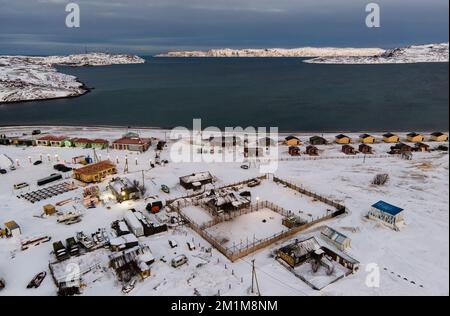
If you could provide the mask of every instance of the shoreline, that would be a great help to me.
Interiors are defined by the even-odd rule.
[[[62,125],[30,124],[22,125],[12,124],[10,125],[0,125],[0,129],[11,129],[15,128],[24,129],[31,128],[35,129],[38,128],[42,129],[49,128],[47,129],[69,128],[74,129],[74,131],[82,129],[107,129],[113,131],[123,129],[152,131],[155,132],[170,132],[177,127],[156,127],[113,125],[74,125],[68,124]],[[384,133],[388,132],[397,133],[408,133],[414,131],[420,133],[431,133],[437,131],[432,129],[422,130],[397,130],[393,129],[391,130],[367,130],[355,131],[349,130],[311,131],[280,130],[278,135],[286,135],[293,134],[300,135],[323,134],[348,133],[348,134],[379,133]],[[446,127],[445,129],[437,130],[448,133],[450,130]],[[188,130],[193,131],[190,127]],[[221,129],[222,133],[225,130]]]

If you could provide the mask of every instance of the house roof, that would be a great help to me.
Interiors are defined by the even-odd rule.
[[[421,148],[427,148],[431,147],[427,144],[420,142],[421,143],[416,143],[416,145],[414,146]]]
[[[151,139],[146,138],[132,137],[124,137],[120,139],[114,141],[113,144],[136,145],[145,145],[151,143]]]
[[[12,230],[20,228],[18,224],[14,221],[10,221],[5,223],[5,227],[9,229],[10,230]]]
[[[338,134],[340,135],[336,135],[337,140],[338,139],[349,138],[348,136],[343,134]]]
[[[326,139],[320,136],[314,136],[310,137],[310,140],[326,140]]]
[[[96,174],[101,172],[112,168],[116,168],[116,165],[110,161],[109,160],[105,160],[100,162],[83,167],[78,169],[74,169],[74,172],[77,173],[85,175],[89,175]]]
[[[288,136],[284,139],[287,141],[294,140],[301,140],[299,138],[292,135]]]
[[[415,132],[410,132],[412,133],[408,133],[407,136],[410,137],[420,136],[422,135]]]
[[[297,258],[300,258],[304,256],[321,248],[321,246],[314,236],[305,240],[301,241],[297,241],[297,242],[286,246],[280,249],[282,251],[288,254]]]
[[[201,182],[207,180],[212,180],[212,176],[210,172],[199,172],[201,173],[196,173],[191,175],[185,176],[180,178],[181,181],[185,183],[190,183]]]
[[[382,134],[384,135],[382,136],[388,138],[393,137],[398,137],[398,136],[394,134],[389,132],[389,133]]]
[[[49,136],[44,136],[38,139],[40,141],[62,141],[66,140],[66,137],[62,136],[58,136],[48,135]]]
[[[385,213],[387,213],[393,216],[394,216],[402,212],[403,210],[403,209],[383,201],[378,201],[378,202],[372,205],[372,207],[381,211]]]
[[[430,135],[437,137],[444,136],[447,135],[441,132],[434,132]]]
[[[372,135],[368,134],[364,134],[360,135],[360,137],[361,139],[365,139],[370,137],[374,137]]]
[[[339,244],[345,244],[343,243],[347,240],[349,240],[349,238],[343,234],[330,227],[326,226],[322,232],[321,233],[329,239]]]

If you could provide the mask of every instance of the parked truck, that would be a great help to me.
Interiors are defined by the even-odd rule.
[[[71,237],[66,240],[66,248],[70,255],[73,256],[78,256],[80,251],[78,244],[74,237]]]
[[[58,241],[53,244],[54,253],[58,261],[62,261],[66,260],[70,258],[70,254],[69,254],[61,241]]]

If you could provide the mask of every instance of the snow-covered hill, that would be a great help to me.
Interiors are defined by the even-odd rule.
[[[383,53],[385,50],[378,48],[334,48],[330,47],[326,48],[305,47],[301,48],[295,48],[289,49],[277,48],[255,49],[213,49],[206,51],[184,51],[170,52],[158,55],[155,57],[307,57],[330,56],[371,56]]]
[[[304,61],[310,63],[333,64],[383,64],[412,63],[435,62],[449,62],[449,43],[442,43],[440,44],[432,44],[412,46],[401,48],[390,49],[383,52],[383,53],[372,56],[365,57],[347,56],[325,57],[320,57]]]
[[[133,64],[142,63],[146,62],[140,57],[127,55],[115,55],[100,53],[85,54],[64,56],[37,57],[19,56],[0,56],[0,103],[48,99],[79,96],[85,94],[88,90],[76,77],[58,72],[53,66],[56,65],[79,66],[101,66],[117,64]]]

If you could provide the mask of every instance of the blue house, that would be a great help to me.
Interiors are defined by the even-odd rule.
[[[378,201],[377,203],[373,204],[369,212],[368,217],[372,219],[378,220],[390,227],[398,231],[404,223],[403,210],[402,208],[395,206],[383,201]]]

